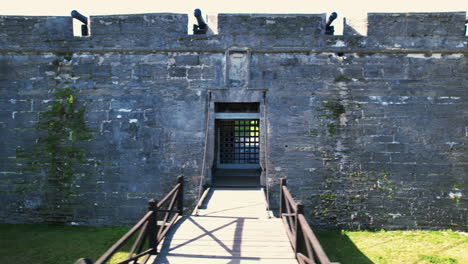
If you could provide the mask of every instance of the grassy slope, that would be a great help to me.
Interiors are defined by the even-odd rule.
[[[331,260],[346,264],[468,264],[468,234],[449,231],[408,231],[346,232],[324,232],[317,234]],[[101,228],[39,225],[12,225],[0,224],[0,263],[5,264],[27,264],[31,263],[40,264],[61,264],[72,263],[81,257],[88,257],[95,260],[103,253],[119,238],[126,232],[129,228]],[[121,252],[121,256],[126,254]]]
[[[366,231],[358,232],[353,232],[346,231],[342,232],[329,232],[319,233],[318,236],[327,253],[332,261],[338,261],[344,264],[407,264],[468,264],[468,233],[464,233],[449,231],[387,231],[370,232]]]
[[[87,257],[95,260],[103,253],[129,229],[127,228],[99,228],[85,227],[63,226],[37,225],[12,225],[0,224],[0,263],[5,264],[14,264],[30,263],[41,264],[64,264],[68,263],[72,264],[78,259],[82,257]]]

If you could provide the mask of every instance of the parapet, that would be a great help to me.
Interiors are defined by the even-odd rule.
[[[73,37],[72,26],[72,17],[48,16],[0,16],[0,39],[4,40],[1,42],[31,42],[43,40],[58,40]]]
[[[461,36],[465,36],[465,30],[466,12],[445,12],[443,13],[368,13],[368,36],[411,37],[438,37]]]
[[[187,35],[187,30],[188,16],[185,14],[161,13],[153,13],[149,14],[116,15],[96,16],[91,16],[91,35],[95,36],[110,35],[128,35],[141,34],[170,36],[171,35]]]
[[[405,48],[430,50],[439,49],[452,49],[458,52],[466,48],[465,26],[466,12],[452,12],[448,13],[368,13],[368,37],[361,36],[346,22],[343,36],[330,36],[325,34],[326,14],[218,14],[218,35],[188,35],[188,14],[161,13],[121,15],[91,16],[89,20],[90,28],[90,37],[73,37],[72,17],[10,16],[0,16],[0,50],[60,51],[125,50],[129,51],[136,50],[201,50],[224,51],[230,47],[247,47],[253,50],[261,50],[267,48],[304,50],[317,49],[353,50],[360,49]]]
[[[218,33],[224,35],[237,35],[276,36],[283,36],[287,35],[296,36],[311,36],[324,34],[326,19],[326,14],[218,14]]]

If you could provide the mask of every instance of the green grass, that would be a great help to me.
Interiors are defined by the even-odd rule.
[[[72,264],[78,259],[84,257],[93,259],[95,261],[100,256],[122,236],[130,229],[122,227],[105,227],[101,228],[70,226],[47,225],[43,224],[25,225],[16,225],[0,224],[0,263],[5,264],[56,264]],[[119,253],[116,257],[122,257],[123,253]]]
[[[330,259],[345,264],[468,264],[468,233],[449,231],[379,231],[375,232],[365,231],[357,232],[344,231],[340,232],[319,232],[317,235]],[[41,224],[31,225],[14,225],[0,224],[0,264],[7,264],[72,264],[81,257],[86,257],[95,260],[102,254],[129,229],[121,227],[107,227],[101,228],[66,226],[57,226]],[[128,246],[122,249],[117,255],[117,259],[121,259],[127,255]]]
[[[373,232],[369,231],[353,232],[346,231],[338,232],[321,232],[317,234],[318,237],[326,251],[332,261],[337,261],[343,264],[449,264],[468,264],[468,233],[456,232],[448,230],[446,231],[379,231]]]

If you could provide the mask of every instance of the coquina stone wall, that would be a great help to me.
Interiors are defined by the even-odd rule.
[[[452,228],[466,230],[468,219],[467,203],[468,133],[468,54],[464,12],[450,13],[368,14],[368,36],[357,36],[351,25],[345,25],[344,36],[324,36],[326,15],[219,14],[217,35],[188,35],[186,14],[155,14],[100,16],[91,17],[90,37],[73,37],[71,17],[34,17],[0,16],[0,202],[0,221],[9,223],[46,221],[54,217],[62,217],[65,222],[88,225],[118,225],[134,223],[146,209],[146,201],[151,198],[161,198],[174,184],[178,175],[186,177],[186,206],[191,207],[197,198],[205,146],[207,145],[207,168],[211,167],[213,151],[213,108],[215,102],[257,102],[261,105],[263,184],[267,186],[271,208],[278,208],[278,178],[286,177],[293,196],[305,204],[306,213],[315,228],[342,229]],[[23,164],[16,156],[16,149],[34,146],[39,134],[33,128],[40,112],[50,107],[53,89],[62,81],[70,82],[79,95],[77,99],[86,109],[86,122],[94,131],[94,138],[81,146],[88,151],[88,158],[101,161],[101,165],[83,167],[84,174],[76,175],[69,203],[63,205],[71,213],[52,217],[42,211],[44,175],[25,173]],[[209,185],[211,176],[208,169],[203,182]],[[21,187],[33,185],[27,192]],[[208,143],[204,139],[208,128]]]

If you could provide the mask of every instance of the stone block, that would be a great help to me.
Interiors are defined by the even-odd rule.
[[[151,77],[153,74],[153,66],[151,65],[136,65],[134,72],[134,76],[137,77]]]
[[[383,76],[383,65],[379,64],[366,64],[364,68],[364,77],[367,78],[382,78]]]
[[[183,78],[187,77],[187,70],[186,68],[178,67],[172,67],[170,68],[169,69],[169,77],[176,77]]]
[[[393,79],[405,79],[407,78],[407,74],[406,65],[405,65],[401,62],[395,61],[397,62],[391,62],[383,66],[383,74],[384,78]]]
[[[7,34],[11,37],[14,37],[15,41],[21,42],[34,41],[32,42],[40,41],[63,40],[68,38],[69,39],[73,37],[72,28],[72,17],[57,17],[35,16],[0,16],[0,22],[2,26],[0,30],[0,34]]]
[[[91,24],[91,35],[99,36],[112,35],[151,35],[162,38],[166,36],[177,35],[182,36],[187,34],[187,28],[188,18],[186,14],[155,13],[157,14],[140,14],[122,15],[100,16],[90,16]]]
[[[200,60],[199,55],[195,54],[191,55],[181,55],[175,56],[175,65],[178,66],[191,66],[200,65]]]
[[[108,111],[94,111],[92,112],[87,112],[86,115],[86,120],[89,122],[95,122],[100,123],[108,119]]]
[[[465,28],[466,12],[448,12],[444,13],[368,13],[368,36],[377,36],[394,37],[398,36],[407,37],[438,37],[463,36],[465,32]]]
[[[202,78],[202,68],[196,68],[192,67],[187,70],[187,78],[191,80],[197,79],[197,80]]]
[[[325,14],[299,15],[288,15],[266,14],[218,14],[218,30],[220,35],[229,35],[229,34],[265,36],[271,35],[275,36],[294,35],[300,35],[304,37],[323,34],[325,26]]]
[[[393,143],[391,144],[387,144],[387,151],[390,152],[395,152],[399,153],[401,152],[405,152],[406,149],[405,144]]]

